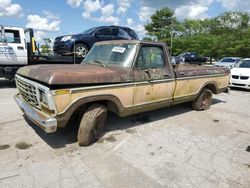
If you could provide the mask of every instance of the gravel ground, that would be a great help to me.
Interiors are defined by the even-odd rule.
[[[46,134],[33,124],[24,118],[13,99],[13,95],[17,92],[14,83],[0,79],[0,187],[92,187],[196,187],[250,187],[250,152],[246,152],[248,145],[250,150],[250,92],[242,90],[232,90],[230,95],[222,94],[215,96],[210,110],[198,112],[192,110],[188,104],[184,104],[173,107],[123,118],[110,114],[106,124],[104,136],[96,143],[88,147],[79,147],[76,140],[77,128],[73,127],[62,129],[53,134]]]

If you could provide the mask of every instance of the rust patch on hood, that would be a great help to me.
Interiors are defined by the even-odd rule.
[[[41,65],[27,66],[19,69],[17,73],[18,74],[27,78],[41,82],[45,83],[48,85],[62,85],[67,84],[65,85],[76,84],[90,84],[109,83],[113,83],[130,82],[133,80],[132,71],[131,69],[128,69],[111,66],[103,67],[98,65],[92,64],[83,64],[79,65]]]

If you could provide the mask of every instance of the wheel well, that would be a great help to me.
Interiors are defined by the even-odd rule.
[[[96,104],[96,103],[101,104],[107,107],[108,111],[114,112],[114,113],[118,114],[119,112],[118,106],[117,106],[115,102],[108,100],[99,100],[101,101],[96,101],[87,103],[85,104],[86,108],[90,107],[91,105]]]
[[[105,105],[103,106],[107,107],[108,111],[110,111],[116,114],[119,114],[119,109],[118,105],[114,102],[110,100],[99,100],[101,101],[96,101],[85,103],[79,106],[71,115],[67,124],[69,124],[75,121],[77,121],[77,123],[79,123],[81,119],[83,114],[85,113],[86,109],[87,109],[92,105],[97,103],[100,104]]]
[[[217,89],[215,85],[213,84],[209,84],[207,85],[203,88],[208,88],[210,90],[212,90],[210,91],[214,94],[217,94]]]

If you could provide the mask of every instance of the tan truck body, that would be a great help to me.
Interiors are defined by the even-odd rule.
[[[19,93],[15,98],[19,106],[30,119],[41,127],[47,132],[54,132],[57,128],[66,126],[73,114],[77,111],[83,111],[96,102],[106,106],[107,110],[115,113],[122,117],[133,114],[156,109],[190,101],[195,101],[205,87],[215,94],[226,91],[229,83],[229,75],[228,70],[222,68],[198,66],[178,66],[174,69],[170,61],[167,47],[164,43],[152,42],[130,41],[112,41],[98,43],[95,45],[106,45],[131,44],[136,46],[135,58],[130,68],[122,68],[92,64],[70,65],[42,65],[25,67],[19,70],[16,76],[16,81]],[[144,46],[151,46],[161,48],[164,55],[163,62],[166,64],[161,68],[143,70],[136,68],[136,63],[140,49]],[[41,91],[47,98],[45,106],[41,101]]]

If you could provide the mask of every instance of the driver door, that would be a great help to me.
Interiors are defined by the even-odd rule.
[[[0,62],[1,64],[10,65],[20,65],[27,64],[27,52],[24,39],[24,33],[17,29],[5,29],[5,33],[4,40],[6,41],[0,41]]]
[[[153,45],[143,45],[140,49],[136,62],[135,66],[133,71],[135,80],[134,91],[134,98],[133,103],[134,109],[140,112],[146,109],[154,109],[159,108],[163,106],[169,106],[171,103],[175,85],[174,73],[171,71],[170,64],[168,61],[167,54],[163,51],[164,47],[160,45],[159,46]]]

